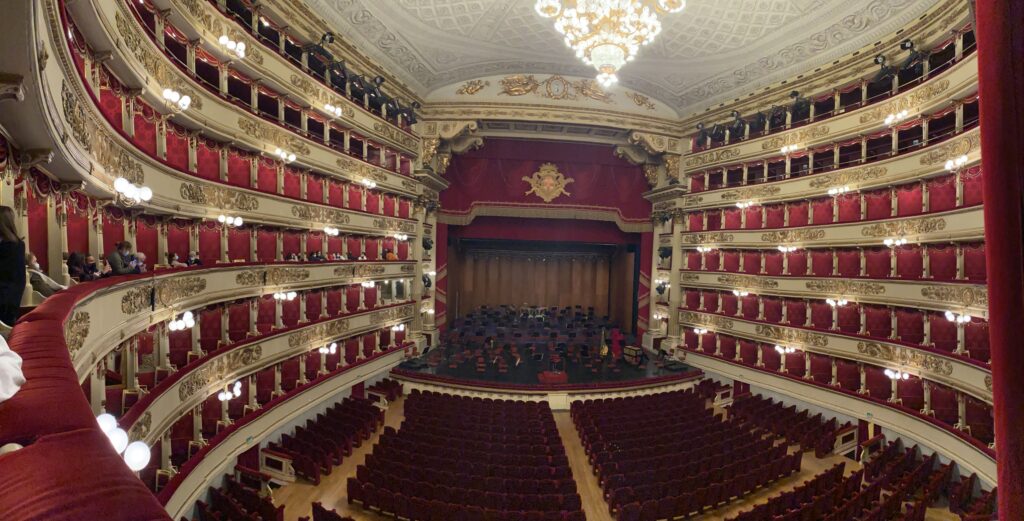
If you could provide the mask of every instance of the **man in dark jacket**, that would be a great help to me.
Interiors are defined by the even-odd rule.
[[[123,241],[116,244],[117,249],[108,256],[108,264],[110,267],[110,275],[116,275],[133,274],[140,273],[139,267],[130,265],[128,258],[132,248],[132,244],[127,241]]]

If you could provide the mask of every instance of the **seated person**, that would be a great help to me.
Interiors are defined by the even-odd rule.
[[[105,270],[109,270],[105,262],[97,263],[97,259],[91,254],[86,256],[85,260],[86,272],[94,275],[94,279],[106,275]]]
[[[145,254],[142,252],[137,252],[129,262],[131,266],[138,268],[139,273],[143,273],[147,271],[146,262],[147,259]]]
[[[92,271],[90,271],[87,265],[85,256],[77,252],[71,252],[67,260],[68,271],[70,276],[74,279],[80,282],[94,280],[98,275]]]
[[[398,259],[397,255],[389,249],[386,249],[384,257],[386,261],[397,261]]]
[[[360,253],[357,259],[358,260],[363,261],[367,260],[367,255],[366,257],[365,253]]]
[[[109,273],[112,275],[120,275],[141,273],[141,269],[137,265],[130,265],[130,261],[135,259],[130,259],[132,244],[127,241],[121,241],[115,245],[116,249],[108,256],[107,261],[110,269]]]
[[[188,267],[189,265],[185,263],[180,262],[178,254],[169,252],[167,254],[168,264],[171,268],[175,268]]]
[[[186,260],[186,265],[191,266],[202,265],[202,262],[199,257],[196,251],[189,251],[188,256]]]
[[[28,270],[30,283],[35,291],[39,293],[44,297],[48,297],[59,291],[66,289],[66,286],[58,283],[42,272],[36,256],[29,252],[26,256],[26,266]]]

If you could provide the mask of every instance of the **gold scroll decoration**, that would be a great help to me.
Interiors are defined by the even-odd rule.
[[[185,401],[197,393],[206,391],[208,387],[224,379],[243,368],[255,363],[262,357],[262,347],[259,343],[236,349],[222,356],[217,357],[202,365],[193,372],[185,377],[178,389],[179,399]]]
[[[187,182],[180,185],[180,196],[185,200],[192,203],[221,209],[241,211],[256,211],[259,207],[259,202],[256,197],[224,187]]]
[[[782,230],[763,233],[761,236],[761,241],[772,243],[787,243],[809,241],[822,239],[826,232],[822,229],[795,229],[793,230]]]
[[[987,308],[988,304],[987,295],[987,289],[984,287],[975,287],[967,286],[963,287],[953,286],[929,286],[921,289],[922,296],[929,299],[955,304],[961,307],[971,307],[975,306]]]
[[[960,156],[968,154],[980,146],[980,132],[975,132],[971,134],[948,142],[943,144],[921,156],[920,161],[920,165],[927,166],[943,164],[948,160],[954,159]]]
[[[887,168],[878,166],[874,166],[837,172],[822,175],[811,180],[809,184],[810,188],[821,188],[838,186],[874,180],[884,177],[887,173]]]
[[[793,343],[818,347],[824,347],[828,345],[828,337],[822,334],[814,333],[808,331],[777,326],[759,324],[756,327],[756,333],[773,340],[786,343]]]
[[[307,346],[316,342],[324,341],[338,337],[348,332],[350,327],[348,319],[338,319],[312,326],[290,334],[288,339],[289,347],[293,348]]]
[[[812,280],[805,283],[808,290],[837,295],[862,295],[875,296],[885,294],[886,289],[884,285],[876,283],[846,280]]]
[[[679,320],[691,324],[706,325],[711,326],[718,330],[732,330],[734,326],[733,320],[725,317],[714,315],[706,315],[690,311],[681,311],[679,315]]]
[[[936,232],[946,229],[946,220],[942,218],[917,218],[891,222],[878,223],[864,227],[861,230],[861,236],[879,238],[898,236],[913,235]]]
[[[950,361],[936,355],[900,346],[895,346],[873,342],[859,342],[857,347],[859,353],[871,358],[904,366],[910,367],[940,375],[947,376],[951,375],[953,367]]]
[[[778,287],[778,281],[771,278],[765,277],[738,275],[730,274],[718,275],[717,279],[720,284],[736,287],[764,289],[773,289]]]
[[[533,173],[530,177],[525,176],[521,179],[531,185],[530,190],[526,191],[525,195],[535,194],[547,203],[562,195],[571,196],[570,192],[565,190],[566,186],[574,182],[574,179],[566,177],[558,171],[558,167],[552,163],[543,163],[538,171]]]
[[[778,194],[782,189],[777,185],[763,185],[759,186],[747,187],[728,191],[721,194],[720,198],[727,201],[734,200],[743,200],[768,197]]]
[[[82,348],[90,330],[90,313],[82,311],[77,311],[64,323],[64,338],[71,358],[74,359],[78,351]]]
[[[700,233],[684,234],[682,238],[684,243],[691,244],[720,243],[726,243],[733,242],[734,238],[733,234],[718,232],[704,232]]]

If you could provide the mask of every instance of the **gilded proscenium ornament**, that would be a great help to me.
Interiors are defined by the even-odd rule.
[[[771,243],[788,243],[810,241],[822,239],[825,235],[825,231],[821,229],[797,229],[793,230],[781,230],[768,232],[761,234],[761,241]]]
[[[725,274],[717,276],[717,279],[720,284],[736,287],[758,289],[773,289],[778,287],[778,281],[773,278],[744,275]]]
[[[184,182],[180,187],[180,196],[185,200],[198,205],[208,206],[219,209],[243,211],[256,211],[259,207],[259,201],[256,197],[224,187],[204,184]]]
[[[857,295],[876,296],[885,294],[886,290],[884,285],[876,283],[846,280],[812,280],[805,283],[807,289],[813,291],[836,295]]]
[[[948,160],[957,158],[961,156],[966,155],[977,149],[980,145],[980,132],[974,132],[975,133],[947,142],[928,152],[920,157],[920,164],[924,166],[939,165],[943,164]]]
[[[469,80],[456,90],[456,95],[464,95],[473,96],[490,85],[490,81],[484,80]]]
[[[685,167],[692,169],[719,162],[733,159],[739,157],[740,151],[738,147],[732,147],[730,148],[718,149],[694,155],[687,156],[684,162]]]
[[[263,354],[261,344],[254,344],[233,350],[202,365],[184,378],[178,390],[179,400],[184,401],[200,392],[207,392],[211,386],[226,379],[230,376],[244,368],[260,360]]]
[[[760,186],[747,187],[728,191],[721,194],[720,198],[727,201],[755,199],[769,197],[778,194],[782,189],[776,185],[762,185]]]
[[[888,222],[878,223],[861,228],[861,234],[866,237],[882,238],[923,234],[937,232],[945,229],[946,225],[945,219],[941,218],[918,218],[892,222]]]
[[[977,307],[988,308],[987,290],[985,287],[959,286],[930,286],[921,289],[922,296],[929,299],[945,302],[966,308]]]
[[[816,126],[784,134],[764,141],[761,145],[763,150],[777,150],[784,146],[805,143],[829,135],[830,129],[826,124]]]
[[[711,326],[718,330],[732,330],[734,327],[734,321],[728,318],[715,315],[705,315],[690,311],[680,311],[679,316],[680,321],[690,324],[703,325]]]
[[[828,188],[875,180],[884,177],[887,173],[886,167],[873,166],[844,171],[829,173],[813,178],[809,184],[810,188]]]
[[[936,82],[927,82],[905,95],[876,107],[862,114],[859,119],[859,123],[872,123],[882,121],[889,115],[898,113],[904,110],[913,113],[913,108],[921,106],[942,94],[949,88],[950,83],[948,79],[943,79]]]
[[[807,346],[824,347],[828,346],[828,337],[822,334],[809,332],[804,330],[777,326],[758,324],[755,330],[757,334],[770,339],[786,343],[794,343]]]
[[[532,176],[523,176],[522,180],[528,183],[531,187],[524,195],[535,194],[547,203],[562,195],[571,196],[571,193],[565,190],[566,186],[574,182],[574,179],[566,177],[558,171],[557,165],[550,163],[545,163],[540,166],[539,170],[533,173]]]
[[[133,183],[141,184],[145,181],[141,164],[136,161],[129,152],[114,144],[116,139],[84,108],[87,103],[67,81],[62,81],[62,107],[64,117],[71,131],[71,137],[87,152],[92,153],[97,164],[112,178],[123,177]],[[66,140],[70,137],[65,134],[61,139]]]
[[[944,376],[952,375],[953,367],[950,361],[936,355],[909,348],[873,342],[859,342],[857,346],[858,352],[868,357]]]
[[[658,176],[662,165],[652,164],[649,163],[642,165],[642,170],[646,180],[649,186],[653,187],[657,185],[658,180]]]
[[[64,334],[65,342],[70,354],[70,358],[74,359],[78,351],[82,348],[90,330],[90,313],[82,311],[76,311],[64,324]]]
[[[638,106],[644,108],[648,110],[655,110],[656,107],[649,97],[638,93],[637,92],[627,91],[626,96]]]
[[[580,98],[587,98],[606,103],[613,103],[613,94],[606,91],[593,80],[585,79],[571,81],[559,75],[553,75],[539,81],[534,75],[519,75],[509,75],[498,82],[502,90],[497,94],[516,97],[532,94],[548,99],[557,100],[576,100]]]
[[[732,234],[720,232],[701,232],[703,233],[687,234],[683,234],[683,242],[690,244],[704,244],[725,243],[734,242],[734,235]]]
[[[634,131],[629,134],[628,143],[641,146],[647,153],[656,154],[672,153],[677,154],[681,153],[681,141],[677,138],[646,132]]]

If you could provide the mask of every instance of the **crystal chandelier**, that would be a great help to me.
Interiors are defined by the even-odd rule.
[[[640,47],[648,44],[661,32],[661,23],[657,15],[677,13],[684,9],[686,0],[536,0],[535,10],[543,17],[555,19],[555,27],[565,38],[566,45],[575,50],[578,58],[598,71],[597,80],[602,86],[607,87],[617,82],[616,72],[623,66],[634,59]]]

